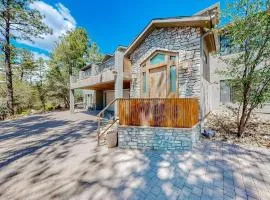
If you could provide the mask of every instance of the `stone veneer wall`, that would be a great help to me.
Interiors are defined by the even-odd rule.
[[[149,127],[128,127],[118,126],[118,145],[120,148],[137,149],[144,149],[167,150],[187,150],[192,148],[192,146],[198,142],[200,135],[200,125],[199,123],[192,128],[171,128]]]
[[[157,50],[162,50],[174,52],[179,52],[179,62],[180,64],[185,61],[191,61],[192,65],[188,70],[183,70],[180,66],[178,74],[179,96],[182,97],[200,97],[200,42],[201,30],[200,28],[186,27],[176,27],[174,28],[158,28],[153,31],[136,50],[132,53],[130,57],[132,64],[131,72],[132,76],[131,87],[131,92],[130,96],[134,98],[140,97],[141,73],[141,63],[153,53]]]

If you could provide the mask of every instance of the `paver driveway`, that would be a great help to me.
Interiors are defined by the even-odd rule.
[[[252,149],[238,146],[219,143],[201,143],[191,152],[176,152],[144,151],[113,149],[109,150],[104,147],[97,148],[94,131],[96,127],[96,118],[84,113],[78,113],[72,116],[67,112],[61,112],[34,116],[10,122],[0,122],[0,199],[29,199],[98,199],[102,200],[111,199],[193,199],[270,199],[270,152],[266,149]]]

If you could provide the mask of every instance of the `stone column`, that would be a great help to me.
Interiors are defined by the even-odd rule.
[[[117,48],[115,55],[115,68],[116,72],[115,85],[115,98],[123,98],[123,66],[124,52],[122,52],[118,49]],[[114,107],[115,113],[115,117],[118,117],[118,102],[116,102]]]
[[[73,115],[74,111],[74,89],[70,89],[70,113],[72,113]]]

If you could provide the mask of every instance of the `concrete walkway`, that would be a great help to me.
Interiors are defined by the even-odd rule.
[[[96,128],[96,117],[83,113],[78,113],[71,115],[67,112],[60,112],[43,115],[39,115],[28,117],[14,121],[0,122],[0,199],[25,199],[29,200],[52,199],[98,199],[102,200],[127,199],[257,199],[270,200],[270,151],[266,149],[255,149],[220,143],[201,143],[191,152],[169,152],[145,151],[113,149],[109,150],[104,147],[96,148],[96,138],[94,132]]]

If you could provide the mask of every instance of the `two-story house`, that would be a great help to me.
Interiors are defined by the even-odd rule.
[[[107,110],[114,111],[116,116],[119,120],[118,133],[120,147],[127,148],[180,149],[190,148],[198,139],[200,132],[200,122],[212,108],[212,97],[211,68],[209,56],[211,52],[216,52],[219,46],[217,37],[211,30],[219,21],[219,4],[214,5],[191,16],[153,19],[128,47],[118,47],[112,56],[106,56],[102,64],[86,66],[81,72],[78,78],[71,77],[71,111],[74,111],[74,89],[91,90],[85,96],[86,106],[98,109],[103,109],[99,117]],[[99,130],[98,139],[103,134]]]

